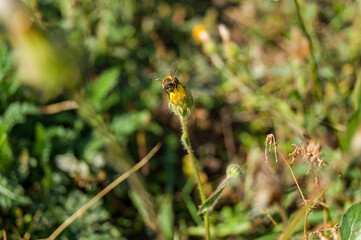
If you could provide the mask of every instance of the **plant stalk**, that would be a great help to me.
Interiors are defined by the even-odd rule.
[[[305,23],[303,18],[298,0],[294,0],[294,2],[297,14],[297,17],[299,21],[301,29],[307,40],[310,52],[311,61],[312,75],[314,87],[314,93],[316,98],[320,97],[321,91],[322,90],[318,76],[317,70],[318,68],[318,64],[316,60],[314,46],[310,35],[306,28]]]
[[[206,202],[207,199],[206,196],[203,185],[200,178],[197,161],[194,155],[193,150],[190,143],[188,130],[186,117],[182,116],[180,116],[180,118],[182,129],[183,134],[181,139],[185,148],[186,148],[188,155],[191,161],[192,169],[196,178],[200,195],[202,203],[202,204]],[[204,214],[204,221],[206,236],[206,240],[210,240],[209,218],[209,214],[208,209]]]
[[[306,203],[306,198],[305,198],[303,193],[301,189],[295,176],[291,166],[284,157],[279,149],[275,144],[274,146],[277,150],[281,156],[281,157],[286,164],[287,166],[290,170],[292,176],[301,196],[304,203],[305,205]]]

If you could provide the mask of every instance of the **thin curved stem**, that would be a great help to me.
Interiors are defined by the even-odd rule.
[[[277,149],[277,150],[281,156],[281,157],[286,164],[290,170],[292,176],[301,196],[304,203],[306,203],[306,198],[305,198],[303,193],[301,189],[295,176],[291,166],[284,157],[283,155],[276,145],[273,146]]]
[[[190,158],[193,172],[196,177],[197,182],[200,195],[203,204],[206,200],[206,194],[205,194],[203,185],[201,181],[197,162],[193,152],[193,150],[190,143],[188,130],[186,117],[182,116],[180,116],[180,118],[182,129],[183,134],[181,139],[183,144],[187,151],[189,158]],[[204,214],[204,220],[206,235],[206,240],[210,240],[209,218],[209,214],[207,210]]]

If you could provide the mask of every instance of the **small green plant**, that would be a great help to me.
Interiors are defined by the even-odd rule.
[[[171,76],[166,77],[162,80],[157,74],[151,74],[151,77],[156,80],[162,81],[163,89],[168,95],[170,101],[168,106],[173,113],[179,117],[182,129],[181,141],[187,152],[189,157],[194,175],[195,175],[202,203],[199,208],[198,214],[204,214],[203,218],[205,227],[205,238],[209,240],[210,238],[209,214],[217,202],[221,195],[221,194],[231,180],[240,177],[241,173],[240,167],[236,164],[231,164],[227,169],[225,179],[220,184],[212,195],[207,199],[200,176],[198,162],[195,156],[190,142],[187,122],[187,118],[191,113],[193,105],[193,98],[191,92],[186,87],[181,84],[175,76],[175,74],[177,67],[177,63],[174,63],[171,68]]]

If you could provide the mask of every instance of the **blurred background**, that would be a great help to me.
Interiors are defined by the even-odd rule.
[[[270,215],[281,228],[287,228],[288,221],[303,203],[288,168],[279,155],[277,163],[273,152],[265,158],[265,139],[270,132],[274,134],[280,150],[289,162],[293,159],[287,155],[298,147],[304,150],[294,159],[293,170],[307,199],[317,185],[329,186],[323,200],[329,211],[326,221],[322,207],[314,208],[308,219],[309,233],[318,227],[340,223],[342,214],[352,203],[360,201],[361,163],[361,109],[361,74],[361,6],[359,1],[212,0],[184,1],[134,0],[104,1],[80,0],[22,0],[22,5],[5,0],[0,5],[1,24],[0,43],[0,228],[2,238],[13,239],[45,239],[73,213],[127,169],[146,155],[160,141],[162,148],[128,183],[124,182],[103,198],[60,234],[59,239],[156,239],[162,236],[168,239],[202,239],[204,234],[202,219],[196,212],[200,199],[186,152],[180,142],[181,131],[178,118],[168,109],[168,97],[162,90],[162,84],[149,78],[149,73],[156,72],[162,77],[168,76],[173,62],[179,62],[177,77],[192,93],[195,104],[189,119],[190,140],[202,171],[201,176],[208,197],[221,181],[229,164],[238,163],[244,171],[241,180],[225,190],[210,217],[213,239],[277,239],[283,232],[270,221]],[[293,229],[293,239],[304,239],[302,219]]]

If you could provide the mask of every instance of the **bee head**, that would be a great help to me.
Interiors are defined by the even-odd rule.
[[[167,79],[166,77],[163,81],[163,85],[167,85],[172,83],[171,79],[167,77]]]

